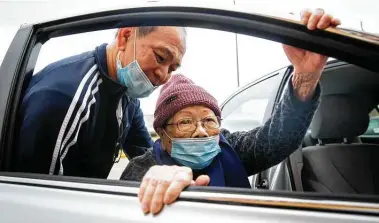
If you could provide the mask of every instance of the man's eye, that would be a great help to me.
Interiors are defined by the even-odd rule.
[[[172,65],[169,69],[169,73],[175,72],[177,69],[177,67],[172,67]]]
[[[155,56],[158,63],[163,63],[165,59],[161,56],[159,54],[155,53]]]

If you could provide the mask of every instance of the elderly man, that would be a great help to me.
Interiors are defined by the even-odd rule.
[[[13,171],[88,177],[103,178],[107,177],[120,149],[124,150],[131,158],[143,154],[146,148],[152,147],[152,141],[144,123],[143,116],[138,98],[148,97],[156,87],[165,83],[170,79],[171,73],[179,67],[185,51],[185,29],[180,27],[140,27],[138,28],[123,28],[119,30],[116,38],[113,43],[100,45],[93,51],[87,52],[58,61],[49,65],[32,78],[26,91],[19,110],[20,123],[17,142],[17,152],[13,158],[14,162]]]

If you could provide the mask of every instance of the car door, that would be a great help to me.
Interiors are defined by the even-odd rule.
[[[132,182],[110,181],[65,177],[42,176],[34,174],[11,175],[2,173],[0,180],[0,222],[73,222],[105,222],[109,223],[124,222],[175,222],[180,221],[191,222],[215,221],[220,223],[239,222],[315,222],[323,221],[340,223],[345,222],[378,222],[379,220],[375,215],[379,213],[379,206],[374,199],[356,199],[349,201],[350,197],[324,196],[322,201],[318,196],[308,194],[307,196],[292,194],[280,195],[280,200],[277,195],[259,191],[236,190],[223,188],[212,188],[192,187],[181,193],[179,200],[172,205],[166,206],[160,214],[155,216],[142,214],[137,196],[138,190],[138,183]]]
[[[359,42],[354,38],[326,32],[311,32],[299,24],[275,18],[216,8],[162,6],[160,7],[146,7],[106,11],[24,26],[18,31],[5,57],[0,69],[0,135],[0,214],[0,222],[142,222],[176,222],[184,220],[190,222],[210,221],[225,222],[252,222],[256,221],[273,222],[283,221],[294,222],[318,222],[322,221],[345,222],[377,222],[379,211],[378,199],[374,197],[360,197],[287,193],[234,188],[191,187],[182,193],[175,205],[167,206],[159,216],[143,216],[137,196],[139,182],[108,181],[104,179],[91,179],[8,172],[12,153],[15,148],[13,135],[17,118],[16,113],[23,90],[33,72],[40,49],[44,42],[50,38],[77,33],[119,27],[145,25],[165,25],[211,27],[226,31],[258,36],[292,45],[342,58],[369,68],[379,70],[376,65],[379,64],[379,49],[363,41]],[[267,104],[263,102],[264,117],[262,121],[267,120],[272,111],[277,93],[282,86],[282,76],[291,69],[285,69],[273,75],[273,90],[270,94]]]

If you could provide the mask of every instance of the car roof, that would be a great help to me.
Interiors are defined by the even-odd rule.
[[[232,5],[227,2],[212,0],[184,0],[180,1],[166,0],[149,0],[141,1],[129,0],[122,3],[113,5],[106,7],[96,8],[94,9],[89,7],[86,11],[81,6],[79,11],[75,11],[73,10],[59,17],[53,17],[43,21],[26,24],[24,26],[43,23],[80,16],[93,14],[112,11],[116,11],[122,9],[144,8],[173,7],[208,9],[213,9],[234,12],[239,12],[262,17],[273,18],[279,20],[297,24],[301,24],[298,17],[292,12],[288,12],[267,8],[246,7],[239,5]],[[325,30],[339,35],[351,37],[379,45],[379,35],[371,33],[359,31],[359,30],[348,28],[339,29],[329,28]]]
[[[157,7],[194,7],[199,8],[199,3],[202,3],[200,8],[207,9],[216,9],[228,11],[242,12],[250,14],[258,15],[268,17],[273,17],[278,19],[282,19],[289,20],[293,22],[298,23],[298,19],[293,13],[289,12],[285,12],[277,10],[261,8],[257,9],[253,7],[245,7],[237,5],[231,5],[228,1],[204,0],[183,0],[179,1],[165,0],[137,0],[128,0],[118,4],[114,4],[109,6],[103,6],[96,8],[87,7],[87,10],[80,7],[79,11],[72,10],[62,15],[50,17],[50,18],[42,20],[38,22],[30,23],[28,24],[36,24],[53,21],[60,19],[63,19],[90,14],[117,10],[122,9],[144,8]]]

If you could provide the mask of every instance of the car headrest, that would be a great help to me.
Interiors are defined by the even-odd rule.
[[[359,105],[359,101],[347,95],[327,95],[322,97],[321,103],[316,111],[313,119],[311,125],[311,134],[313,138],[318,139],[328,139],[349,138],[358,136],[362,134],[367,130],[369,122],[369,116],[364,106]]]

